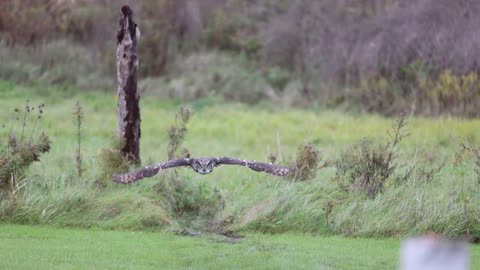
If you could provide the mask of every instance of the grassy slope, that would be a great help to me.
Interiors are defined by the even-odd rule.
[[[392,188],[374,201],[360,197],[338,198],[330,180],[335,170],[331,168],[321,171],[315,179],[308,183],[289,183],[274,177],[235,167],[221,167],[209,176],[200,176],[189,170],[179,170],[180,176],[197,189],[211,191],[216,186],[226,199],[226,207],[219,217],[234,216],[234,227],[241,227],[244,214],[253,207],[264,202],[263,212],[255,217],[251,227],[267,231],[338,232],[351,235],[394,235],[430,230],[454,233],[477,226],[477,219],[480,195],[474,192],[474,172],[468,163],[460,168],[448,168],[436,176],[434,183],[423,183],[418,179],[402,188]],[[109,144],[111,135],[116,129],[116,103],[114,93],[64,91],[54,88],[35,89],[22,87],[0,81],[0,119],[7,120],[14,107],[21,107],[27,97],[32,104],[46,103],[43,128],[53,141],[52,151],[31,168],[18,213],[11,222],[109,228],[141,228],[161,226],[174,222],[167,204],[151,188],[161,181],[161,177],[150,179],[133,186],[114,186],[105,190],[97,190],[91,184],[98,174],[97,157],[99,149]],[[391,126],[391,120],[379,116],[346,114],[332,111],[307,111],[267,106],[248,107],[235,104],[219,104],[208,99],[189,104],[195,111],[184,146],[195,156],[229,155],[264,161],[269,153],[278,151],[277,134],[280,139],[280,151],[285,161],[295,156],[296,148],[306,140],[311,141],[319,148],[324,159],[335,159],[341,150],[349,144],[365,137],[375,140],[386,138],[385,131]],[[463,137],[480,144],[480,120],[436,119],[415,118],[410,120],[409,129],[412,135],[402,143],[401,163],[430,159],[437,163],[444,159],[451,159]],[[145,164],[166,159],[167,133],[179,104],[148,98],[147,92],[142,99],[142,158]],[[76,177],[74,164],[75,136],[72,113],[75,100],[80,100],[85,112],[83,150],[86,172],[83,178]],[[334,218],[327,224],[323,209],[329,200],[346,202],[333,210]],[[8,132],[8,127],[0,130],[0,139]],[[124,210],[117,214],[116,206]],[[464,202],[468,196],[470,205]]]

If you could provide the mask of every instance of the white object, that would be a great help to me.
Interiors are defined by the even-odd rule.
[[[469,270],[469,248],[467,244],[462,242],[452,242],[441,239],[426,236],[426,237],[415,238],[406,240],[402,243],[401,250],[400,270]]]

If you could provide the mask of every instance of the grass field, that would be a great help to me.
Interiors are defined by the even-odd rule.
[[[233,243],[222,237],[214,235],[208,235],[200,237],[186,237],[163,233],[98,231],[71,229],[55,229],[43,227],[0,225],[0,251],[3,258],[0,262],[0,269],[206,269],[356,269],[395,269],[398,263],[400,240],[349,239],[338,237],[324,237],[286,234],[277,236],[256,234],[249,234]],[[471,270],[480,268],[480,247],[476,246],[471,249]]]
[[[232,244],[221,237],[212,235],[193,238],[162,233],[98,231],[71,229],[56,229],[39,227],[0,225],[0,251],[2,255],[0,262],[0,269],[346,269],[370,269],[396,269],[398,262],[400,244],[398,240],[349,239],[338,237],[321,237],[285,234],[276,236],[255,234],[249,234]],[[472,248],[473,262],[472,269],[480,268],[480,247]]]
[[[395,237],[432,231],[450,236],[467,235],[480,236],[480,183],[474,169],[474,160],[468,156],[454,164],[461,142],[467,140],[480,145],[480,120],[462,120],[454,118],[409,118],[408,130],[411,135],[401,143],[397,163],[400,167],[383,193],[372,199],[354,190],[340,190],[335,180],[335,167],[328,167],[319,171],[313,180],[306,182],[294,182],[236,167],[219,167],[211,175],[201,176],[188,169],[178,170],[179,181],[170,182],[165,174],[128,186],[118,185],[108,182],[106,187],[98,187],[95,183],[101,173],[98,165],[100,149],[109,146],[116,129],[116,94],[98,91],[85,92],[55,87],[22,87],[3,80],[0,84],[0,118],[7,126],[0,130],[0,138],[4,139],[11,128],[8,120],[14,108],[21,108],[27,98],[32,105],[45,103],[45,112],[39,128],[47,133],[52,141],[52,149],[30,168],[24,179],[13,208],[5,201],[0,206],[0,220],[12,223],[83,227],[87,228],[149,230],[190,227],[201,230],[211,227],[215,224],[231,230],[277,233],[292,232],[306,232],[326,235],[339,234],[353,236]],[[213,97],[186,104],[194,111],[184,145],[193,156],[213,156],[226,155],[266,161],[269,154],[277,155],[279,162],[287,164],[294,159],[298,147],[308,140],[319,150],[322,161],[335,161],[348,146],[364,138],[384,143],[393,120],[380,116],[328,110],[302,110],[265,104],[252,107],[239,104],[223,103]],[[144,164],[165,160],[167,156],[168,129],[174,122],[174,116],[181,104],[174,101],[165,101],[147,93],[143,93],[141,155]],[[76,100],[82,104],[84,112],[82,151],[85,171],[82,177],[76,176],[75,159],[75,129],[72,112]],[[409,168],[414,168],[412,175],[402,183],[396,185],[395,178],[401,176]],[[21,127],[14,123],[14,132],[19,132]],[[447,164],[437,171],[432,170],[443,163]],[[221,199],[225,201],[224,209],[220,204]]]
[[[397,269],[403,239],[421,238],[433,246],[425,253],[414,250],[424,264],[453,262],[459,246],[443,249],[440,243],[465,242],[471,245],[472,270],[480,270],[480,69],[478,61],[478,16],[469,16],[480,9],[480,0],[465,0],[459,5],[447,0],[403,1],[262,0],[168,1],[32,1],[0,0],[3,12],[0,23],[0,269]],[[128,22],[138,40],[135,81],[140,95],[141,132],[139,165],[130,163],[120,149],[124,146],[118,131],[116,63],[132,60],[126,44],[136,40],[122,23]],[[170,159],[188,156],[193,158],[224,156],[288,166],[290,173],[284,177],[253,171],[254,166],[220,166],[204,176],[187,167],[163,170],[152,176],[126,185],[112,181],[115,176]],[[114,54],[114,43],[126,50],[121,61]]]

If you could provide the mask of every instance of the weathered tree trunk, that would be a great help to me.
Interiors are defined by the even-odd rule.
[[[132,20],[132,11],[129,6],[123,6],[121,10],[122,13],[117,38],[117,76],[118,118],[119,135],[124,141],[124,146],[121,151],[129,160],[135,163],[140,163],[140,154],[139,143],[141,134],[140,129],[140,121],[139,94],[137,90],[137,74],[138,66],[137,45],[138,31],[136,23]]]

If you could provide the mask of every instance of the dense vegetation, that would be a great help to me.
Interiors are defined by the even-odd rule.
[[[473,0],[452,1],[448,0],[370,0],[322,1],[310,0],[294,1],[276,0],[236,1],[218,0],[193,1],[187,0],[124,1],[131,4],[142,33],[139,49],[141,78],[152,78],[144,81],[143,91],[160,93],[166,97],[184,100],[215,96],[231,101],[239,101],[252,104],[262,100],[287,105],[340,107],[392,115],[403,112],[427,115],[453,115],[463,117],[479,117],[480,97],[478,31],[480,2]],[[0,2],[0,9],[7,11],[0,19],[0,77],[16,81],[74,86],[84,89],[114,89],[114,40],[121,2],[110,0],[95,1],[91,0],[70,1],[32,0],[24,1],[8,0]]]
[[[24,87],[3,80],[0,84],[0,112],[6,127],[0,129],[1,149],[8,148],[8,134],[23,134],[19,120],[6,117],[17,108],[22,116],[24,100],[28,97],[30,104],[44,104],[43,116],[37,124],[35,134],[45,133],[51,141],[50,151],[22,172],[8,188],[3,188],[0,204],[0,220],[14,223],[116,229],[168,229],[178,231],[189,229],[214,232],[253,231],[276,233],[293,231],[326,234],[385,237],[414,234],[431,231],[453,237],[460,236],[476,241],[480,235],[480,156],[478,152],[480,122],[476,120],[405,118],[396,122],[379,116],[369,115],[360,116],[331,111],[284,109],[269,105],[248,107],[239,103],[218,104],[215,97],[199,99],[188,104],[194,112],[188,123],[174,120],[180,104],[158,98],[146,92],[142,102],[142,159],[145,164],[167,159],[168,154],[202,156],[228,155],[260,160],[272,160],[284,164],[306,164],[298,167],[310,167],[309,156],[314,156],[319,170],[312,173],[300,173],[298,179],[284,179],[233,167],[218,168],[212,175],[201,176],[188,169],[166,172],[128,187],[110,182],[110,174],[128,169],[115,150],[116,105],[113,95],[105,92],[87,92],[66,90],[58,87]],[[78,151],[78,101],[82,108],[81,137],[81,151]],[[82,155],[81,177],[78,172],[78,152]],[[172,129],[183,130],[181,138],[173,135]],[[173,151],[170,145],[175,136],[178,142]],[[34,125],[27,125],[25,134],[30,134]],[[0,159],[10,156],[2,150]],[[34,136],[33,143],[42,142]],[[36,121],[33,115],[26,121]]]

